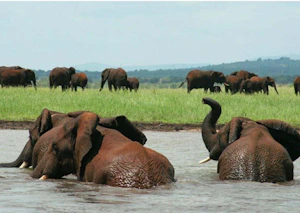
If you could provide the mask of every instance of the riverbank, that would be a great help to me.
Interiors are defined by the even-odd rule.
[[[180,131],[201,131],[201,124],[167,124],[158,122],[156,123],[149,123],[133,122],[136,127],[143,131],[161,131],[165,132]],[[25,130],[29,130],[33,123],[32,121],[10,121],[0,120],[0,129],[4,129]],[[219,129],[220,125],[216,127]]]

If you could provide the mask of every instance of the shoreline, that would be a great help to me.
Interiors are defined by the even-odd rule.
[[[134,125],[142,131],[156,131],[171,132],[190,131],[197,132],[201,132],[201,130],[202,124],[171,124],[158,122],[150,123],[136,122],[132,122]],[[24,130],[29,130],[32,125],[35,122],[31,121],[10,121],[0,120],[0,129]],[[220,129],[219,128],[224,125],[217,125],[217,129]]]

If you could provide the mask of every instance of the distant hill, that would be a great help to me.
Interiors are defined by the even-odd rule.
[[[171,64],[151,65],[144,65],[140,66],[136,65],[128,66],[121,66],[111,65],[93,62],[89,63],[87,63],[74,66],[76,70],[85,71],[102,71],[106,68],[116,68],[121,67],[127,71],[144,70],[154,71],[156,70],[175,69],[179,69],[195,67],[204,66],[209,64],[200,63],[198,64]]]

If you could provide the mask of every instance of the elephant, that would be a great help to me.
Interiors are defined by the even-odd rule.
[[[107,80],[108,82],[109,91],[112,91],[112,86],[113,86],[115,91],[117,91],[117,89],[125,88],[127,83],[127,74],[125,70],[121,68],[116,68],[118,69],[112,68],[107,68],[101,72],[101,86],[99,90],[100,91],[102,90],[104,85]]]
[[[64,91],[70,87],[71,76],[74,74],[75,74],[76,71],[74,67],[66,68],[68,67],[56,67],[50,72],[49,77],[49,83],[50,89],[55,88],[58,86],[61,86],[62,90],[63,91]]]
[[[8,163],[0,163],[0,167],[14,167],[27,168],[33,165],[32,159],[33,157],[33,152],[37,155],[43,156],[43,155],[47,149],[48,144],[44,144],[40,143],[36,146],[38,139],[46,132],[55,127],[60,126],[84,113],[85,111],[68,112],[67,114],[59,112],[50,110],[46,108],[42,110],[42,111],[29,130],[29,138],[22,151],[16,160],[12,162]],[[114,117],[106,118],[102,118],[99,125],[104,127],[109,128],[115,129],[124,135],[132,140],[145,144],[147,140],[146,136],[128,120],[126,116],[122,115]]]
[[[18,66],[14,67],[4,67],[0,68],[0,81],[2,89],[5,86],[23,86],[24,88],[29,84],[34,86],[35,90],[37,89],[36,86],[36,79],[34,70],[22,68]]]
[[[58,179],[69,174],[75,174],[78,181],[91,182],[98,184],[103,184],[116,187],[122,187],[146,189],[175,182],[174,176],[175,172],[173,166],[165,156],[149,148],[145,147],[140,143],[129,139],[116,130],[103,127],[98,125],[99,121],[99,117],[94,113],[90,112],[84,112],[73,120],[69,121],[62,126],[55,127],[41,136],[37,143],[46,141],[49,145],[47,151],[34,168],[31,177],[43,180],[50,178]]]
[[[195,69],[195,70],[190,71],[187,75],[185,81],[184,81],[180,84],[179,89],[186,81],[187,83],[187,91],[189,94],[191,90],[195,88],[195,89],[200,88],[204,88],[204,90],[206,93],[209,88],[211,92],[213,89],[214,83],[224,83],[226,79],[224,74],[221,72],[215,71],[209,70],[211,71],[204,71]]]
[[[73,92],[73,88],[76,92],[77,90],[77,86],[81,87],[83,91],[86,86],[88,81],[88,79],[85,73],[81,72],[80,73],[76,73],[71,76],[71,77],[70,85]]]
[[[299,76],[294,79],[294,83],[292,84],[294,84],[294,88],[296,96],[298,95],[299,92],[300,94],[300,76]]]
[[[254,73],[251,73],[245,70],[239,70],[241,71],[236,71],[230,74],[231,76],[235,76],[243,80],[250,79],[251,77],[258,76]]]
[[[225,88],[225,92],[228,93],[228,90],[229,92],[230,90],[231,94],[234,94],[240,91],[240,87],[241,85],[242,79],[238,77],[233,75],[228,75],[230,76],[226,76],[226,80],[224,84]]]
[[[277,94],[279,94],[277,90],[275,80],[269,76],[263,77],[254,76],[248,80],[248,79],[243,82],[242,81],[241,88],[240,92],[244,91],[251,94],[251,93],[263,91],[264,93],[268,95],[269,93],[268,85],[269,86],[275,87],[274,88]]]
[[[209,105],[211,109],[204,119],[202,127],[202,137],[206,147],[209,152],[209,157],[198,163],[203,163],[212,159],[218,161],[217,171],[219,174],[219,180],[247,180],[261,182],[283,182],[293,180],[293,163],[300,155],[300,135],[298,131],[289,124],[282,121],[273,119],[269,120],[262,120],[254,121],[249,118],[243,117],[235,117],[221,128],[217,132],[216,127],[217,121],[221,114],[222,109],[218,102],[210,98],[203,98],[203,103]]]
[[[135,77],[129,77],[127,78],[126,89],[129,89],[131,93],[132,90],[134,90],[136,93],[139,87],[139,80]]]

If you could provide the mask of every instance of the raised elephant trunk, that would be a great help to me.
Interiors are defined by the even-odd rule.
[[[207,115],[204,120],[202,126],[202,137],[207,149],[210,153],[210,158],[214,160],[218,160],[219,156],[221,153],[221,149],[219,143],[216,143],[219,141],[218,136],[216,129],[216,123],[221,114],[221,108],[220,104],[212,99],[208,98],[203,98],[203,100],[202,100],[204,104],[208,104],[211,108],[211,110]]]

